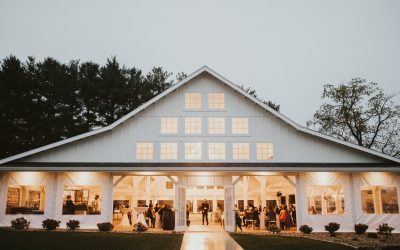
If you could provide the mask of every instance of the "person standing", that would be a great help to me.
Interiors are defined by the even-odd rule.
[[[67,195],[66,208],[65,212],[67,212],[64,214],[75,214],[75,205],[71,198],[71,195]]]
[[[204,220],[206,220],[207,225],[209,225],[208,218],[209,205],[206,199],[203,200],[205,201],[201,204],[202,218],[202,222],[204,226]]]
[[[95,198],[92,204],[94,209],[94,213],[96,214],[100,214],[101,212],[101,199],[100,201],[99,195],[95,195]]]

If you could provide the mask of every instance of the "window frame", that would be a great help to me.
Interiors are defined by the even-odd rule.
[[[136,150],[135,159],[138,160],[153,160],[154,158],[154,143],[152,142],[137,142],[136,145]],[[146,145],[144,144],[151,145],[151,147],[147,147],[146,148],[147,151],[150,148],[151,148],[151,158],[145,157],[144,159],[142,156],[145,155],[150,155],[150,153],[149,152],[145,153],[138,152],[140,147],[138,146],[141,145]],[[141,157],[138,157],[138,155],[142,155],[141,156]],[[140,149],[141,151],[144,149]]]

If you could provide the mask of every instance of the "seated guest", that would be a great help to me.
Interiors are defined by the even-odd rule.
[[[260,220],[259,216],[260,214],[257,207],[254,207],[254,210],[252,214],[252,219],[256,221],[255,225],[256,227],[260,227]]]

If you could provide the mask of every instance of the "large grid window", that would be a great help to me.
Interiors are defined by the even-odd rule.
[[[199,117],[186,117],[185,120],[185,133],[188,134],[200,134],[201,132],[201,118]]]
[[[166,189],[173,189],[173,182],[171,181],[166,181]]]
[[[177,158],[177,143],[161,143],[160,146],[160,159],[163,160],[176,160]]]
[[[361,199],[362,209],[363,213],[374,214],[378,214],[399,213],[398,198],[397,192],[397,188],[393,186],[366,186],[361,189]]]
[[[272,160],[273,158],[273,144],[271,143],[258,143],[256,144],[257,160]]]
[[[46,188],[42,185],[9,185],[8,188],[6,207],[6,214],[43,214],[45,209]]]
[[[161,133],[164,134],[176,134],[178,131],[178,122],[176,117],[165,117],[161,118]]]
[[[308,208],[309,214],[318,214],[322,215],[331,214],[343,214],[345,211],[344,196],[343,187],[338,185],[332,186],[318,185],[306,186]]]
[[[211,109],[224,109],[224,93],[209,93],[208,96],[208,108]]]
[[[232,118],[232,133],[235,134],[248,134],[249,127],[248,122],[248,118]]]
[[[224,134],[225,132],[225,118],[219,117],[209,117],[208,120],[208,133],[211,134]]]
[[[136,146],[136,159],[139,160],[152,160],[153,158],[153,143],[137,143]]]
[[[201,147],[202,147],[201,143],[185,143],[185,159],[188,160],[200,160],[202,156],[202,152]]]
[[[201,109],[201,93],[185,93],[185,109]]]
[[[236,160],[248,160],[249,158],[249,143],[234,143],[232,144],[233,154],[233,159]]]
[[[225,143],[209,143],[208,146],[209,159],[212,160],[224,160],[226,157]]]

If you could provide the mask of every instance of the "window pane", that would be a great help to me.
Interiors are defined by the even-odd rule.
[[[236,160],[248,160],[249,158],[249,144],[247,143],[233,143],[233,159]]]
[[[164,117],[162,118],[161,119],[161,133],[166,134],[176,134],[178,130],[178,125],[177,118],[175,117]]]
[[[397,192],[397,188],[392,186],[366,186],[361,188],[361,197],[362,209],[364,213],[373,214],[398,213],[399,213],[398,200]]]
[[[201,109],[201,94],[199,93],[185,93],[185,109]]]
[[[209,93],[208,96],[208,108],[211,109],[224,109],[224,93]]]
[[[173,182],[171,181],[166,181],[166,189],[173,189]]]
[[[224,134],[225,132],[225,119],[221,117],[212,117],[208,118],[208,133],[211,134]]]
[[[257,160],[272,160],[273,158],[273,144],[271,143],[257,143],[256,146],[257,156]]]
[[[163,160],[174,160],[178,159],[178,144],[173,142],[162,142],[160,148],[161,146],[160,159]]]
[[[397,191],[396,187],[386,187],[382,186],[381,189],[382,213],[399,213],[398,202]]]
[[[308,208],[309,214],[343,214],[345,210],[344,195],[342,186],[326,186],[317,185],[313,186],[307,186],[307,196]]]
[[[101,207],[100,186],[64,186],[63,205],[62,214],[87,215],[96,215],[101,214]]]
[[[362,210],[364,213],[373,214],[375,213],[374,196],[373,191],[372,189],[368,189],[366,190],[362,190],[361,192],[361,196]]]
[[[8,188],[7,197],[6,210],[6,214],[44,214],[46,193],[45,186],[41,185],[10,185]]]
[[[201,134],[201,118],[199,117],[186,117],[185,120],[185,133],[188,134]]]
[[[225,159],[225,143],[209,143],[208,146],[209,155],[209,159],[214,160],[221,160]]]
[[[136,159],[139,160],[149,160],[153,159],[153,143],[137,143],[136,146]]]
[[[201,159],[201,143],[185,143],[185,159],[190,160],[197,160]]]
[[[248,118],[232,118],[232,133],[235,134],[248,134]]]

